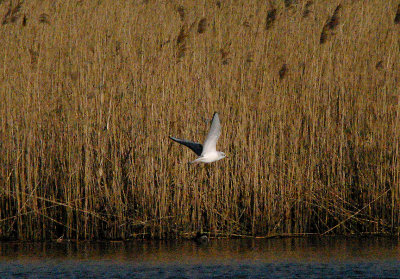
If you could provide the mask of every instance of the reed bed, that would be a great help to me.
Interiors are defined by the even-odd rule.
[[[400,234],[400,164],[399,160],[400,108],[399,98],[400,64],[400,33],[398,1],[280,1],[156,1],[66,1],[0,1],[0,238],[26,240],[67,239],[128,239],[140,237],[166,238],[187,236],[199,230],[214,236],[257,236],[317,234],[361,234],[365,233]],[[169,140],[168,135],[203,141],[214,110],[219,112],[223,129],[217,148],[227,153],[228,158],[209,165],[187,166],[194,154]]]

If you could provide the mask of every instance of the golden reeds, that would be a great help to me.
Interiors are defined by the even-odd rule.
[[[277,12],[275,8],[270,8],[272,9],[268,10],[266,18],[265,28],[266,30],[270,29],[276,19],[276,12]]]
[[[39,23],[41,23],[50,24],[49,17],[49,15],[45,13],[44,13],[40,15],[39,18]]]
[[[27,23],[27,18],[25,14],[22,21],[22,26],[25,27]]]
[[[284,63],[280,69],[278,75],[279,73],[279,78],[282,79],[284,78],[286,74],[288,69],[286,63],[285,65]]]
[[[295,1],[293,0],[285,0],[283,1],[284,3],[285,8],[291,8]]]
[[[318,234],[349,234],[368,233],[399,234],[400,214],[400,114],[398,82],[400,78],[398,36],[392,16],[381,16],[397,7],[398,1],[348,1],[339,6],[337,1],[312,1],[312,16],[302,17],[311,4],[298,1],[286,10],[284,1],[270,1],[269,7],[262,1],[218,1],[166,3],[161,1],[64,1],[1,2],[0,56],[0,239],[128,239],[142,237],[182,237],[199,230],[218,236],[240,235],[259,236],[313,233]],[[196,156],[184,148],[173,148],[167,136],[176,135],[202,142],[214,110],[219,112],[223,129],[217,148],[229,156],[216,163],[187,168],[187,163]]]
[[[304,18],[308,17],[311,12],[310,9],[311,5],[312,7],[313,2],[311,1],[307,1],[304,7],[303,14],[303,16]]]
[[[176,9],[176,10],[178,13],[182,22],[183,21],[185,20],[185,10],[183,6],[181,5],[179,5]]]
[[[339,23],[339,13],[342,7],[340,3],[335,9],[331,17],[328,19],[323,27],[320,37],[320,44],[322,44],[326,42],[329,38],[330,37],[334,34],[333,31],[337,26]]]
[[[400,24],[400,3],[397,8],[396,14],[394,19],[394,23],[396,24]]]
[[[3,25],[10,23],[14,23],[20,16],[20,10],[22,6],[23,2],[19,1],[17,3],[13,8],[11,0],[9,6],[9,7],[6,13],[3,17],[2,24]]]
[[[206,30],[207,26],[207,22],[206,18],[202,18],[199,22],[198,25],[197,32],[200,34],[204,33]]]
[[[184,25],[183,24],[178,35],[176,39],[177,55],[176,55],[179,62],[184,56],[187,48],[186,38],[187,40],[188,35],[188,31],[186,26]]]
[[[229,48],[230,47],[226,46],[225,47],[220,49],[221,59],[223,65],[224,65],[228,64],[230,60],[229,55]]]

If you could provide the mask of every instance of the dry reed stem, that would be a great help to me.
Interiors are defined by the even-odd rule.
[[[389,188],[388,190],[387,190],[375,199],[368,204],[366,205],[350,216],[336,225],[329,229],[323,233],[321,234],[323,235],[327,234],[335,229],[357,215],[362,211],[368,207],[382,197],[387,194],[390,190]]]

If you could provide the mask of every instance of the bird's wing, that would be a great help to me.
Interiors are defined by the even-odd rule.
[[[217,112],[215,112],[213,116],[211,126],[209,132],[205,141],[203,145],[203,149],[202,154],[204,154],[210,152],[216,152],[216,147],[217,141],[221,133],[221,127],[219,117]]]
[[[170,136],[169,138],[181,144],[186,146],[196,153],[199,157],[202,153],[203,147],[201,144],[186,140],[175,138]]]

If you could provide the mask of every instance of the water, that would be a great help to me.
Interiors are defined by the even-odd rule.
[[[307,278],[400,278],[400,247],[398,239],[382,238],[296,238],[292,239],[268,239],[264,240],[242,239],[230,240],[224,239],[212,240],[206,245],[200,245],[190,241],[149,241],[141,240],[129,242],[63,243],[0,243],[0,278],[142,278]]]

